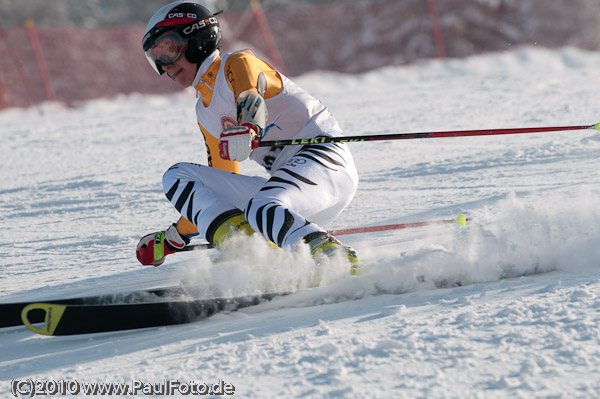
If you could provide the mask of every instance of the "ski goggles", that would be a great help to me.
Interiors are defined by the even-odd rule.
[[[149,62],[155,71],[160,74],[165,73],[160,66],[167,66],[171,65],[177,61],[187,48],[188,40],[176,31],[168,31],[155,38],[153,44],[144,52]]]

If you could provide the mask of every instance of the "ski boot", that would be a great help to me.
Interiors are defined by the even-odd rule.
[[[257,233],[251,228],[251,227],[241,211],[238,212],[234,211],[223,214],[212,223],[207,232],[207,240],[216,248],[220,250],[226,250],[231,245],[231,239],[236,236],[251,236]],[[265,239],[268,245],[279,250],[280,248],[275,244],[269,240]]]
[[[361,275],[364,271],[364,266],[359,259],[356,251],[352,248],[344,245],[337,239],[331,235],[325,232],[318,232],[307,235],[304,239],[309,246],[311,255],[316,260],[321,254],[331,258],[341,252],[345,258],[346,257],[350,265],[350,274],[353,276]]]

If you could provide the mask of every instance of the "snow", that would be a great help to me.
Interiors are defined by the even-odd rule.
[[[235,386],[235,397],[416,398],[600,398],[600,172],[600,133],[593,130],[500,136],[394,141],[351,144],[361,179],[355,201],[328,229],[444,219],[464,213],[471,219],[466,226],[444,225],[340,237],[355,248],[372,270],[359,278],[343,278],[347,269],[339,261],[324,265],[322,285],[309,289],[317,270],[304,250],[291,254],[276,252],[253,239],[241,243],[239,249],[212,264],[218,255],[213,249],[171,255],[159,269],[139,266],[133,252],[140,236],[166,227],[179,216],[161,193],[161,173],[177,161],[206,162],[204,144],[195,124],[193,92],[170,96],[130,95],[91,101],[72,109],[53,104],[1,111],[0,262],[0,303],[46,299],[164,286],[183,280],[201,295],[236,295],[275,290],[299,291],[258,306],[186,325],[69,337],[37,336],[21,326],[0,330],[0,393],[8,398],[13,379],[159,383],[166,379],[212,383],[222,380]],[[524,47],[513,52],[390,67],[359,75],[316,72],[295,79],[330,108],[348,134],[365,134],[518,127],[591,125],[598,122],[596,96],[600,81],[600,53],[567,48],[557,50]],[[264,174],[257,165],[242,163],[243,173]]]

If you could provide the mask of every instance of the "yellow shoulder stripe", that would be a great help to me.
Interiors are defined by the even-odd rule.
[[[210,66],[201,78],[200,82],[194,87],[200,94],[202,98],[203,104],[207,108],[211,102],[215,84],[217,74],[219,70],[221,63],[221,59],[219,56]]]
[[[231,54],[226,61],[224,70],[227,82],[230,88],[234,93],[236,104],[238,99],[239,94],[247,90],[257,91],[257,80],[260,73],[264,74],[267,80],[267,88],[264,97],[269,98],[273,97],[281,92],[283,87],[281,76],[272,66],[258,58],[250,52],[243,51]]]

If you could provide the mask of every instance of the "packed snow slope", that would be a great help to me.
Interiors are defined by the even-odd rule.
[[[0,299],[2,303],[117,292],[185,282],[198,295],[239,295],[275,290],[298,291],[265,304],[186,325],[69,337],[43,337],[18,326],[0,330],[0,396],[9,398],[13,379],[159,383],[165,379],[214,383],[222,380],[235,386],[234,398],[600,398],[600,133],[593,130],[501,136],[393,141],[351,144],[361,181],[354,201],[329,229],[452,218],[463,212],[471,219],[465,227],[446,225],[341,237],[344,242],[355,247],[371,271],[362,277],[345,279],[347,269],[336,261],[324,265],[322,285],[309,289],[316,269],[303,247],[293,254],[274,253],[258,240],[241,241],[239,250],[213,263],[218,254],[213,250],[174,254],[159,268],[141,267],[133,253],[140,236],[166,227],[179,217],[162,193],[161,174],[176,161],[206,162],[203,140],[195,121],[193,92],[166,97],[136,95],[92,101],[71,109],[49,104],[29,109],[11,109],[0,112],[0,176]],[[556,51],[532,48],[507,53],[381,69],[360,75],[312,73],[296,80],[330,107],[347,134],[363,134],[520,127],[590,125],[599,121],[600,54],[567,48]],[[243,173],[264,174],[256,165],[242,163]]]

